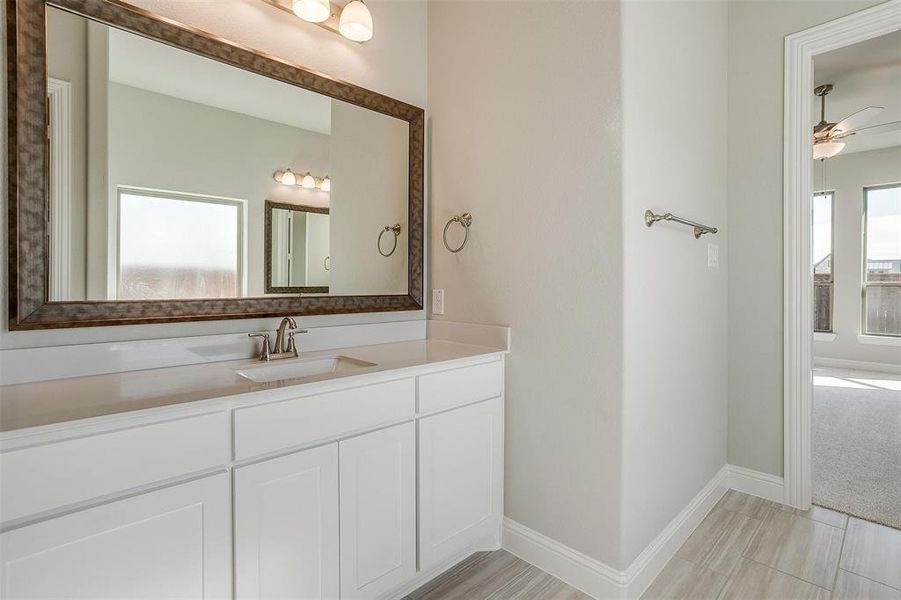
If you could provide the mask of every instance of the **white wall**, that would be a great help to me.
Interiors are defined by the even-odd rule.
[[[619,514],[622,303],[619,4],[612,2],[434,2],[429,8],[429,90],[431,121],[431,287],[446,289],[446,320],[507,324],[514,330],[514,352],[508,357],[506,383],[506,516],[608,564],[619,563]],[[473,213],[472,231],[468,245],[458,255],[446,252],[440,237],[448,218],[464,212]]]
[[[862,233],[863,187],[901,182],[901,147],[838,155],[814,166],[814,187],[818,190],[822,187],[824,166],[825,170],[825,189],[834,191],[833,246],[833,331],[836,336],[832,342],[814,341],[814,357],[839,359],[873,363],[893,364],[901,362],[901,350],[897,346],[866,344],[859,343],[857,336],[861,333],[861,291],[863,256]]]
[[[729,3],[728,213],[729,231],[728,245],[729,265],[729,463],[781,476],[783,468],[783,288],[783,223],[783,53],[785,35],[820,24],[879,3],[871,0],[855,1],[827,1],[760,2],[755,0],[735,0]]]
[[[628,565],[726,463],[727,435],[727,299],[726,154],[727,86],[726,82],[727,4],[720,2],[669,2],[625,1],[622,8],[623,96],[623,224],[624,266],[622,534],[620,567]],[[719,228],[718,234],[695,239],[691,227],[665,222],[646,228],[643,212],[649,208],[658,213],[669,212]],[[720,267],[707,267],[708,243],[718,246]]]
[[[257,0],[134,0],[133,4],[165,16],[339,79],[343,79],[421,107],[427,104],[426,42],[427,4],[421,0],[372,0],[368,3],[376,25],[376,36],[369,42],[360,46],[315,26],[303,23],[291,15]],[[270,319],[56,330],[29,332],[6,332],[6,298],[4,286],[0,319],[0,348],[40,346],[87,342],[153,338],[247,331],[275,327],[277,320]],[[303,319],[305,325],[348,324],[424,318],[423,310],[401,313],[308,317]],[[0,229],[6,230],[6,160],[2,164],[3,197],[0,209]],[[6,154],[6,115],[0,121],[0,144]],[[0,260],[6,266],[4,243]],[[6,87],[6,72],[2,76],[4,95]],[[7,3],[2,6],[4,20]]]

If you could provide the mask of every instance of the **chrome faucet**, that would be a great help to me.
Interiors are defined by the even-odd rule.
[[[249,333],[248,336],[252,338],[258,337],[262,338],[262,343],[259,358],[260,361],[267,361],[288,358],[296,358],[298,355],[295,339],[295,334],[305,334],[308,330],[298,330],[295,319],[289,317],[284,317],[281,321],[277,330],[274,346],[270,348],[270,334],[267,332],[261,332]]]

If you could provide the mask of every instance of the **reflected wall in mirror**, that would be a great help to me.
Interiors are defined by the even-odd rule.
[[[408,254],[409,122],[193,53],[50,6],[47,10],[47,80],[50,108],[50,301],[136,301],[257,297],[267,294],[390,295],[408,294]],[[386,222],[404,225],[396,254],[386,259],[380,255],[375,241]],[[302,174],[310,172],[319,184],[328,175],[330,190],[301,186]],[[289,168],[298,175],[297,185],[282,184],[273,175]],[[273,210],[272,230],[267,229],[267,201],[300,208]],[[273,241],[267,261],[267,234]],[[322,266],[329,255],[329,271]]]

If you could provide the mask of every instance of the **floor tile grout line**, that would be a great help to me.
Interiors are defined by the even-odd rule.
[[[750,561],[792,578],[803,582],[823,590],[831,594],[833,590],[828,589],[823,586],[798,576],[781,570],[775,567],[766,564],[749,557],[743,557]]]
[[[838,574],[841,569],[842,560],[845,542],[847,535],[847,526],[843,531],[842,536],[842,540],[840,546],[838,561],[836,565],[836,570],[833,579],[831,590],[834,591],[836,587],[837,580]]]
[[[886,587],[897,591],[901,592],[901,588],[896,587],[890,584],[872,578],[850,570],[839,567],[838,571],[844,571],[844,572],[869,581]]]

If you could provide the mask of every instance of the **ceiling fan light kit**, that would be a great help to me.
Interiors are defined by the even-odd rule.
[[[821,121],[815,125],[813,131],[813,160],[823,160],[835,156],[845,148],[846,144],[840,140],[850,136],[865,133],[881,133],[901,129],[901,122],[889,123],[863,128],[862,126],[869,122],[884,110],[884,107],[871,106],[858,111],[835,123],[826,121],[825,108],[826,97],[835,87],[831,84],[825,84],[816,87],[813,93],[821,98]]]

